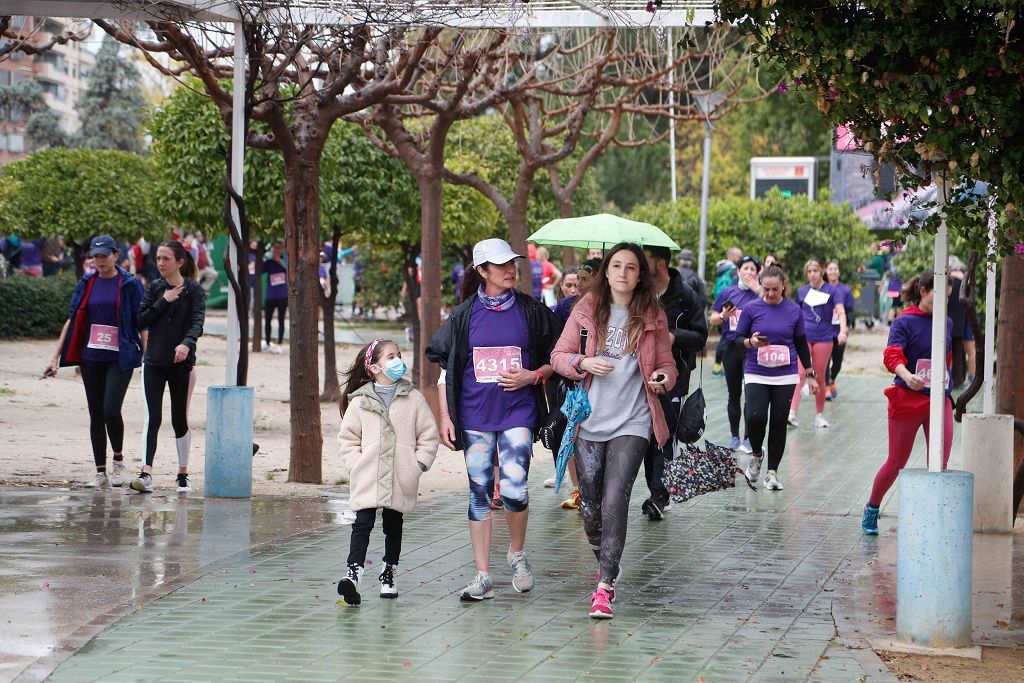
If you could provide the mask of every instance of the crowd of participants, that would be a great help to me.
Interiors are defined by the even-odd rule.
[[[478,242],[460,280],[460,301],[424,350],[427,361],[440,365],[437,421],[425,398],[405,377],[408,369],[396,342],[379,338],[361,348],[348,374],[342,401],[341,455],[351,467],[350,508],[356,513],[346,571],[336,587],[344,603],[358,606],[370,533],[381,509],[385,541],[379,596],[397,598],[396,573],[400,558],[403,516],[415,508],[420,476],[434,461],[439,443],[464,453],[468,477],[468,523],[476,573],[459,595],[467,603],[490,599],[496,591],[490,561],[493,515],[501,509],[511,537],[506,556],[513,591],[528,592],[537,584],[526,550],[529,509],[528,476],[539,429],[573,384],[583,385],[592,413],[573,428],[574,454],[567,467],[573,490],[561,507],[578,510],[596,562],[590,617],[612,618],[634,484],[642,465],[649,494],[639,507],[651,521],[663,520],[672,503],[661,477],[676,451],[675,424],[708,339],[708,322],[721,330],[713,373],[725,375],[731,449],[749,455],[744,475],[772,492],[784,489],[780,473],[789,428],[797,427],[802,394],[814,395],[814,429],[829,429],[825,401],[833,397],[856,307],[851,289],[841,281],[839,263],[808,259],[800,272],[804,284],[795,283],[772,254],[762,260],[731,248],[709,292],[693,270],[693,253],[684,249],[675,268],[669,250],[621,242],[606,252],[592,250],[580,265],[556,268],[543,248],[531,249],[534,297],[517,289],[517,254],[500,238]],[[141,493],[153,491],[152,471],[166,388],[179,461],[176,490],[189,491],[189,401],[195,382],[196,346],[205,318],[205,293],[193,249],[174,239],[151,246],[156,272],[144,276],[124,268],[120,243],[100,235],[83,248],[91,267],[77,285],[47,376],[65,366],[80,365],[89,412],[96,489],[126,484],[122,404],[135,368],[141,367],[146,415],[141,441],[144,466],[128,486]],[[905,283],[899,297],[907,306],[891,320],[883,364],[895,377],[888,396],[889,455],[877,474],[862,516],[862,531],[876,535],[880,503],[909,458],[918,430],[928,431],[933,280],[927,272]],[[278,242],[262,265],[271,289],[288,283],[272,279],[286,270]],[[949,457],[953,413],[947,400],[945,459]],[[947,370],[947,397],[957,381]],[[949,337],[955,345],[955,321],[949,320]]]

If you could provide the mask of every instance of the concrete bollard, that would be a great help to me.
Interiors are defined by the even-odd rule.
[[[1011,415],[966,414],[963,419],[963,429],[961,443],[963,470],[974,474],[974,531],[981,533],[1013,533],[1012,501],[1013,497],[1013,469],[1014,423]]]
[[[205,497],[246,498],[251,497],[252,485],[252,457],[254,398],[254,388],[246,386],[216,386],[208,388],[205,463]]]
[[[967,472],[949,471],[935,473],[922,469],[904,469],[899,476],[899,518],[897,552],[897,600],[896,631],[898,640],[926,648],[969,648],[972,644],[973,475]]]

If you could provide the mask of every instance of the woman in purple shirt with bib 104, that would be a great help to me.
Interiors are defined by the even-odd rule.
[[[847,338],[847,319],[844,305],[838,298],[838,291],[824,281],[824,268],[818,259],[809,259],[804,266],[804,274],[808,283],[798,289],[796,300],[801,310],[811,357],[812,375],[806,372],[807,366],[801,363],[799,367],[799,378],[801,382],[808,376],[815,378],[818,389],[815,398],[815,428],[826,428],[830,426],[824,416],[826,393],[826,367],[833,350],[833,318],[837,318],[840,329],[837,338],[839,344],[845,345]],[[789,424],[795,427],[799,426],[797,415],[801,398],[801,392],[795,392],[791,404],[788,420]]]
[[[743,316],[743,311],[748,304],[760,299],[758,293],[760,287],[758,276],[760,265],[755,257],[745,256],[741,260],[738,270],[739,278],[737,283],[722,290],[712,305],[710,320],[712,325],[721,325],[721,333],[723,341],[722,358],[728,393],[727,411],[732,438],[728,448],[748,453],[752,452],[749,439],[746,434],[741,442],[739,430],[744,373],[743,369],[746,356],[745,350],[732,343],[735,339],[738,325]]]
[[[839,322],[838,312],[834,310],[832,319],[833,347],[830,359],[826,367],[827,400],[833,400],[838,397],[835,381],[841,370],[846,346],[846,342],[840,343],[839,336],[841,329]],[[836,301],[842,303],[847,320],[848,331],[852,331],[854,324],[855,299],[852,292],[848,286],[840,281],[840,271],[838,261],[832,260],[826,265],[826,280],[836,291]]]
[[[798,384],[804,381],[797,362],[809,365],[810,359],[803,314],[797,304],[785,298],[786,276],[779,266],[772,265],[764,269],[761,275],[762,299],[747,305],[737,327],[733,344],[744,349],[746,354],[744,369],[746,401],[745,418],[753,453],[745,474],[751,482],[760,476],[764,442],[767,433],[768,469],[763,483],[770,490],[780,490],[784,487],[776,475],[785,449],[787,424],[786,414]],[[809,391],[816,392],[815,371],[806,372]]]
[[[469,526],[477,575],[459,595],[466,602],[493,598],[489,559],[492,531],[491,497],[495,475],[494,457],[498,459],[500,494],[510,538],[507,560],[512,570],[512,586],[518,593],[532,590],[536,581],[524,551],[528,514],[527,480],[536,428],[547,412],[541,382],[552,374],[549,357],[563,324],[543,303],[516,290],[516,260],[520,258],[503,239],[486,239],[474,245],[472,269],[466,271],[463,285],[464,299],[430,341],[425,353],[429,361],[440,364],[445,376],[439,381],[440,439],[451,450],[464,450],[469,480]]]

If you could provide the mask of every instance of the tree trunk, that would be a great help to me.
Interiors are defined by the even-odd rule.
[[[508,206],[505,217],[509,232],[509,243],[515,253],[526,255],[528,252],[526,243],[527,231],[526,202],[519,199],[518,194]],[[517,282],[517,289],[533,297],[533,288],[531,264],[528,258],[518,259],[517,266],[518,275]]]
[[[251,350],[255,353],[262,352],[262,323],[263,301],[262,283],[263,263],[263,258],[266,248],[266,243],[261,240],[257,242],[255,254],[253,288],[252,286],[252,308],[253,330]]]
[[[415,350],[415,369],[419,389],[428,399],[436,415],[436,386],[440,368],[425,359],[424,352],[426,345],[440,326],[441,302],[441,265],[442,171],[440,167],[416,174],[421,200],[421,249],[422,269],[420,305],[420,318]]]
[[[318,385],[319,345],[317,331],[320,292],[318,275],[320,244],[319,213],[319,153],[310,154],[291,159],[285,154],[286,173],[285,204],[286,247],[288,256],[289,316],[289,391],[291,428],[289,482],[322,483],[322,433]]]
[[[997,369],[996,374],[996,413],[1012,415],[1019,419],[1024,418],[1024,357],[1017,345],[1024,328],[1024,317],[1019,313],[1024,305],[1024,259],[1012,254],[1003,260],[996,346]],[[1015,431],[1013,456],[1015,471],[1019,471],[1024,461],[1024,439]],[[1019,476],[1015,479],[1014,494],[1015,510],[1019,508],[1020,499],[1024,494],[1024,484]]]
[[[337,267],[337,257],[340,247],[341,228],[335,224],[332,231],[333,252],[329,271],[330,296],[321,296],[322,302],[324,334],[324,361],[325,369],[324,386],[321,401],[330,402],[339,400],[341,392],[338,375],[335,342],[335,308],[334,303],[337,293],[338,282]]]

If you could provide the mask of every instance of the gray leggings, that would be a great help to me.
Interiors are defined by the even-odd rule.
[[[631,492],[648,445],[648,439],[634,436],[619,436],[605,442],[594,442],[577,437],[575,458],[580,490],[580,509],[585,532],[600,565],[600,582],[610,585],[618,573],[618,566],[624,549]]]

